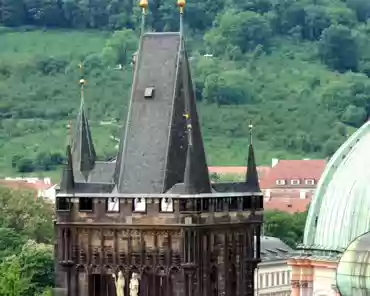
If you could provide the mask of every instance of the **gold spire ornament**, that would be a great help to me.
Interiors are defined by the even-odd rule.
[[[146,14],[148,7],[148,0],[140,0],[139,5],[142,9],[143,14]]]
[[[184,12],[184,10],[186,6],[186,0],[178,0],[177,3],[177,5],[180,9],[180,13],[183,14]]]
[[[83,103],[84,99],[84,87],[86,83],[86,80],[84,78],[84,66],[82,62],[81,64],[80,62],[79,67],[81,71],[81,80],[80,78],[79,83],[81,90],[81,103]]]
[[[250,144],[252,144],[252,135],[254,126],[253,125],[251,119],[250,122],[248,126],[249,130]]]

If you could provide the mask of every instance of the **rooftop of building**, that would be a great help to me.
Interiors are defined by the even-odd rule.
[[[302,181],[307,180],[312,180],[316,181],[311,185],[316,185],[325,169],[327,161],[322,159],[315,160],[311,159],[293,160],[283,160],[273,159],[272,163],[272,167],[264,178],[261,178],[260,185],[262,189],[267,189],[278,188],[282,185],[291,185],[290,180],[300,180],[301,182],[297,185],[307,185]],[[287,181],[284,183],[278,184],[280,180]],[[296,185],[293,186],[297,187]]]
[[[67,163],[64,170],[60,190],[61,194],[89,193],[100,194],[193,194],[206,194],[234,192],[260,192],[253,145],[249,144],[247,170],[244,181],[236,183],[211,184],[209,176],[200,124],[197,112],[195,94],[191,77],[190,68],[183,35],[179,32],[172,33],[144,33],[141,37],[135,67],[131,98],[127,118],[127,123],[121,133],[119,149],[115,162],[98,162],[86,112],[83,94],[84,80],[81,78],[81,103],[71,143],[67,148]]]
[[[261,257],[262,263],[266,262],[266,263],[275,261],[286,260],[290,258],[294,252],[295,251],[281,240],[279,238],[267,236],[262,236],[261,239]]]
[[[320,180],[309,210],[304,236],[304,248],[308,249],[332,251],[342,252],[349,244],[354,239],[370,229],[370,188],[369,184],[370,176],[370,156],[369,152],[370,142],[370,122],[368,121],[361,127],[338,149],[329,162]]]
[[[264,209],[267,210],[273,210],[285,212],[292,214],[297,213],[304,212],[308,210],[311,202],[311,198],[301,199],[300,200],[299,193],[298,191],[298,196],[290,197],[280,197],[267,199],[266,197],[264,200]]]
[[[6,187],[11,189],[20,190],[31,190],[40,191],[47,190],[55,186],[56,185],[52,184],[49,178],[42,179],[34,178],[6,178],[0,180],[0,186]]]

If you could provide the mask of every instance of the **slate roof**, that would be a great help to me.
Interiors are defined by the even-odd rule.
[[[275,237],[263,236],[261,238],[261,257],[262,263],[266,262],[270,262],[280,260],[288,260],[295,251],[278,238]]]
[[[135,66],[133,85],[126,126],[121,135],[118,155],[115,162],[100,162],[96,160],[96,155],[82,98],[72,145],[71,152],[67,151],[67,162],[63,175],[63,179],[60,192],[65,194],[71,191],[77,193],[156,194],[171,192],[185,194],[196,194],[217,192],[260,192],[255,162],[253,145],[249,145],[248,170],[246,177],[246,181],[224,185],[213,184],[211,188],[202,135],[196,105],[195,93],[193,87],[188,59],[183,37],[178,33],[147,33],[142,36],[139,47],[138,56]]]

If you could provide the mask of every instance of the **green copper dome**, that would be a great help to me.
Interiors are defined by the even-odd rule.
[[[306,223],[304,237],[304,247],[307,249],[314,249],[332,251],[344,251],[352,240],[370,230],[370,122],[367,122],[350,137],[337,151],[329,162],[322,176],[310,207]]]
[[[352,242],[343,254],[338,264],[336,276],[336,283],[341,295],[344,296],[366,296],[370,295],[370,233],[367,232]]]

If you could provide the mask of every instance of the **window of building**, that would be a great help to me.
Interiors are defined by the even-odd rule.
[[[281,280],[282,284],[282,285],[286,285],[287,284],[286,279],[286,272],[284,271],[281,273],[282,277],[282,282]]]
[[[160,210],[162,212],[172,212],[174,211],[173,202],[172,198],[163,198],[161,199]]]
[[[305,182],[306,185],[315,185],[315,180],[313,179],[306,179]]]
[[[145,198],[135,198],[134,201],[133,208],[134,212],[146,212],[146,202]]]
[[[277,272],[276,275],[276,286],[279,286],[280,284],[280,278],[281,272]]]
[[[108,198],[106,202],[107,204],[107,211],[110,212],[119,212],[120,208],[119,198],[111,197],[113,198]]]
[[[298,179],[292,179],[290,183],[292,184],[290,185],[299,185],[300,184],[300,180]]]
[[[283,179],[278,179],[277,181],[276,179],[276,184],[279,185],[285,185],[286,183],[287,182]]]
[[[267,273],[265,275],[265,287],[269,287],[270,285],[270,277],[269,279],[270,275],[271,274]]]
[[[83,197],[79,199],[79,210],[82,211],[92,211],[93,209],[93,202],[92,198],[87,197]]]
[[[57,197],[57,210],[60,211],[66,211],[70,210],[70,198],[66,197]]]
[[[260,274],[259,277],[259,283],[258,287],[261,288],[263,288],[263,275]]]

